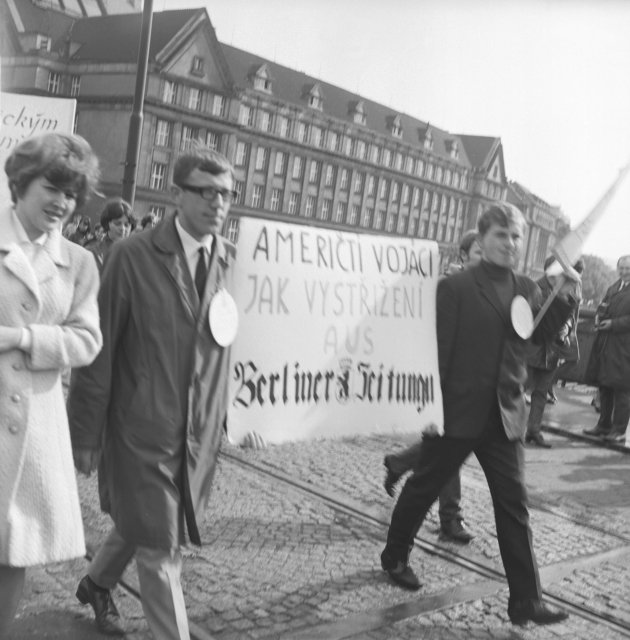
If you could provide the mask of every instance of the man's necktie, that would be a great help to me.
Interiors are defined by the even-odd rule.
[[[194,281],[200,300],[202,300],[207,276],[207,268],[205,255],[207,251],[201,246],[198,251],[199,255],[195,271]]]

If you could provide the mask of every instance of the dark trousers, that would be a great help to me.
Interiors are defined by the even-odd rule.
[[[617,434],[625,434],[630,417],[630,390],[603,387],[599,387],[600,397],[600,415],[597,427],[602,431]]]
[[[543,414],[546,406],[547,396],[548,391],[551,387],[554,380],[556,369],[547,370],[539,368],[528,367],[528,387],[531,392],[531,401],[527,427],[527,435],[536,435],[540,433]]]
[[[407,562],[416,535],[429,509],[446,483],[452,478],[469,454],[474,452],[485,474],[493,503],[498,543],[510,591],[510,604],[520,601],[538,600],[542,597],[537,564],[533,550],[524,477],[524,448],[521,441],[507,441],[496,406],[484,437],[472,439],[445,437],[426,438],[422,441],[413,475],[407,481],[395,506],[387,538],[386,551],[393,561]]]
[[[447,482],[439,493],[439,517],[442,528],[447,527],[453,520],[463,520],[463,515],[461,509],[461,483],[460,474],[458,470]],[[391,469],[396,473],[401,475],[409,471],[416,471],[418,457],[422,447],[422,441],[418,441],[400,452],[388,455],[388,462]]]

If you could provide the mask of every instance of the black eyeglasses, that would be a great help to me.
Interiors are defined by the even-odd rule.
[[[211,186],[200,187],[189,185],[179,185],[180,188],[186,191],[196,194],[205,200],[210,201],[214,201],[217,195],[221,195],[223,202],[231,202],[237,198],[237,192],[233,190],[216,188]]]

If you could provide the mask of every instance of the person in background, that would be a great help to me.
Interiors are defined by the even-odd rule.
[[[468,456],[474,452],[485,474],[493,503],[498,542],[509,588],[508,615],[513,624],[549,624],[564,620],[568,614],[553,610],[543,603],[538,568],[533,549],[524,476],[525,401],[523,391],[527,376],[525,358],[528,341],[519,335],[512,324],[510,311],[515,296],[523,296],[534,313],[543,304],[540,289],[532,280],[514,272],[522,249],[525,221],[520,211],[508,202],[497,202],[484,211],[478,220],[479,240],[484,257],[479,265],[443,279],[438,283],[436,305],[437,348],[444,417],[444,435],[440,436],[436,426],[427,425],[413,474],[405,483],[393,512],[385,547],[381,555],[381,566],[393,581],[405,589],[418,590],[421,584],[408,562],[416,535],[431,505]],[[580,299],[579,283],[566,280],[534,333],[534,340],[546,335],[555,335],[574,307],[571,299]]]
[[[150,214],[143,217],[140,223],[140,230],[150,229],[156,226],[159,222],[159,218],[156,215]]]
[[[540,343],[531,342],[528,348],[527,360],[528,370],[528,388],[531,394],[530,399],[530,405],[525,442],[544,448],[551,448],[551,444],[545,439],[541,431],[543,414],[547,403],[548,393],[552,386],[556,372],[560,362],[562,349],[568,347],[577,323],[578,308],[577,304],[556,335],[544,337]],[[537,282],[544,300],[551,296],[556,277],[545,274]],[[557,261],[551,256],[544,261],[545,272]],[[583,262],[579,261],[574,266],[576,273],[581,274],[583,270]]]
[[[85,246],[93,241],[95,237],[89,217],[85,216],[81,216],[76,226],[76,229],[68,237],[69,240],[81,246]]]
[[[128,237],[133,226],[133,218],[131,205],[121,198],[114,198],[107,201],[100,215],[100,224],[104,232],[102,239],[88,247],[91,253],[93,254],[98,266],[99,272],[102,273],[105,259],[114,244],[119,241]]]
[[[101,347],[97,301],[98,275],[94,261],[86,250],[62,236],[62,225],[95,189],[99,174],[98,162],[87,142],[78,136],[52,133],[27,139],[14,148],[4,164],[13,204],[6,203],[0,213],[0,386],[2,398],[0,402],[0,588],[0,637],[4,638],[20,601],[27,567],[78,558],[85,554],[84,534],[60,374],[69,367],[89,365]]]
[[[621,442],[625,441],[628,422],[630,418],[630,254],[619,258],[617,265],[619,278],[607,291],[597,310],[595,328],[597,332],[587,367],[585,377],[587,383],[595,385],[599,387],[600,417],[595,427],[584,430],[584,434],[598,436],[610,442]]]
[[[174,165],[173,190],[177,210],[156,227],[114,244],[103,269],[99,299],[104,347],[92,366],[78,370],[70,394],[68,406],[76,468],[87,475],[99,465],[99,485],[102,509],[112,517],[113,528],[94,557],[78,586],[77,599],[93,608],[98,629],[109,634],[124,634],[124,623],[113,602],[111,591],[135,554],[144,614],[155,639],[189,640],[188,620],[181,584],[182,557],[180,549],[187,541],[201,545],[201,520],[211,489],[228,406],[229,338],[222,330],[237,324],[228,308],[236,248],[219,235],[235,194],[233,168],[225,156],[201,146],[179,157]],[[209,312],[216,299],[219,316]]]
[[[466,544],[475,537],[466,527],[461,507],[461,480],[459,470],[444,487],[439,495],[440,538]],[[423,443],[419,441],[398,453],[386,455],[384,461],[386,472],[384,487],[389,496],[393,497],[395,486],[402,476],[413,469]],[[459,265],[452,265],[448,273],[453,274],[479,264],[482,258],[482,253],[477,231],[473,229],[466,232],[462,237],[458,251]]]

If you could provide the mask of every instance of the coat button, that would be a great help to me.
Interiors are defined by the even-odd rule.
[[[15,403],[18,403],[21,399],[20,395],[18,394],[14,394],[11,396],[11,400]]]
[[[30,311],[32,308],[32,304],[28,302],[24,302],[22,305],[23,309],[26,311]]]
[[[15,425],[13,424],[9,426],[9,429],[10,433],[15,434],[19,433],[18,432],[18,427]]]

